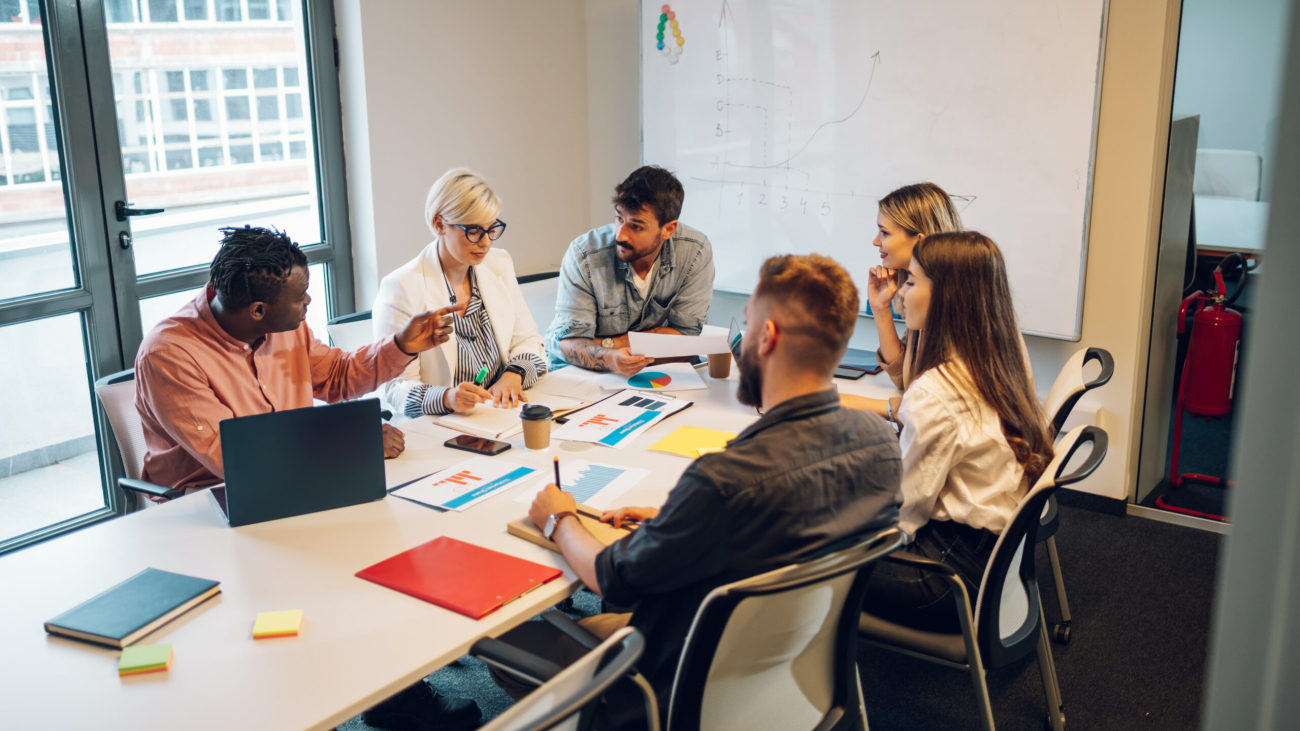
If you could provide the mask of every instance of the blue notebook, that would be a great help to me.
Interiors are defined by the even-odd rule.
[[[219,582],[148,568],[138,574],[45,623],[45,630],[50,633],[119,648],[126,647],[159,627],[220,592]]]

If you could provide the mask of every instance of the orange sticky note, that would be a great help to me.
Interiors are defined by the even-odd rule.
[[[253,629],[253,639],[298,636],[303,618],[303,610],[288,610],[284,611],[264,612],[258,614]]]

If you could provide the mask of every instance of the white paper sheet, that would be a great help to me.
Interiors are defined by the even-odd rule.
[[[697,355],[704,356],[711,354],[728,352],[726,333],[719,335],[708,335],[692,336],[654,333],[630,332],[628,336],[629,340],[629,351],[634,354],[658,358],[680,357]]]
[[[616,448],[624,448],[650,427],[693,403],[686,400],[632,390],[625,390],[598,404],[579,412],[566,423],[552,433],[552,439],[560,440],[589,442]]]
[[[637,374],[629,377],[618,373],[601,374],[596,381],[603,388],[612,390],[630,388],[651,391],[677,391],[705,389],[709,387],[689,363],[669,363],[667,364],[652,364]]]
[[[530,391],[567,397],[591,403],[607,396],[597,380],[602,374],[575,366],[568,366],[547,373]]]
[[[534,478],[538,470],[496,458],[476,456],[453,465],[411,485],[395,490],[390,494],[442,509],[461,511],[501,491],[517,485],[523,480]]]
[[[649,470],[598,463],[575,459],[561,462],[561,488],[573,494],[579,503],[597,510],[607,510],[612,502],[643,479],[649,475]],[[525,490],[514,501],[530,505],[543,487],[554,480],[553,474],[545,473],[536,485]]]

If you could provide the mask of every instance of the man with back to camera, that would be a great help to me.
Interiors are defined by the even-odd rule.
[[[746,327],[737,361],[740,379],[737,400],[759,408],[763,416],[717,454],[703,455],[689,466],[661,508],[625,508],[606,512],[604,519],[618,526],[625,520],[641,520],[641,528],[607,548],[577,520],[575,497],[550,483],[529,507],[530,520],[549,534],[583,583],[615,606],[632,607],[631,615],[600,614],[580,622],[592,632],[605,637],[628,622],[646,635],[646,649],[637,666],[654,687],[664,710],[689,628],[704,597],[716,587],[810,558],[851,537],[860,536],[897,524],[901,467],[898,438],[880,415],[842,408],[831,379],[857,322],[858,292],[846,271],[827,256],[776,256],[763,263],[759,282],[745,307]],[[526,622],[499,639],[566,666],[585,652],[547,622]],[[531,687],[496,670],[493,677],[512,697],[523,697]]]
[[[570,364],[597,371],[634,375],[654,360],[629,353],[627,333],[631,331],[699,335],[710,307],[714,274],[711,244],[704,234],[678,221],[684,197],[682,185],[672,173],[658,166],[642,166],[617,186],[614,198],[615,222],[590,231],[573,241],[563,257],[555,317],[546,335],[551,370]]]

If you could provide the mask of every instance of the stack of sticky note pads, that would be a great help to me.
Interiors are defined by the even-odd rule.
[[[257,615],[253,630],[254,639],[298,636],[303,618],[303,610],[287,610],[285,611],[262,612]]]
[[[123,677],[148,673],[169,671],[172,658],[172,646],[168,644],[151,644],[153,645],[129,646],[123,649],[119,662],[119,676]]]

